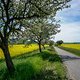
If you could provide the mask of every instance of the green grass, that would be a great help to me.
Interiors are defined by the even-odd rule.
[[[67,80],[66,77],[66,72],[63,65],[61,60],[59,56],[57,55],[54,49],[51,49],[49,48],[45,50],[41,53],[39,53],[36,51],[28,54],[20,55],[22,56],[18,56],[14,58],[13,57],[13,62],[15,66],[15,70],[16,69],[14,74],[13,75],[9,75],[8,70],[7,72],[6,66],[4,61],[0,61],[0,80]]]
[[[59,46],[59,48],[63,49],[72,53],[78,56],[80,56],[80,50],[72,48],[65,47]]]

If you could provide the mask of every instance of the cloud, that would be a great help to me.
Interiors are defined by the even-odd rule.
[[[56,16],[56,19],[60,19],[61,21],[65,23],[65,22],[69,22],[78,21],[79,20],[80,22],[80,7],[79,9],[80,5],[80,0],[75,1],[77,0],[72,0],[69,4],[72,6],[70,8],[66,8],[61,11],[60,10]]]
[[[66,42],[79,42],[80,40],[80,22],[74,22],[76,23],[63,24],[61,26],[61,32],[56,35],[55,37],[55,41],[60,40],[62,40]]]
[[[66,42],[72,42],[70,41],[75,42],[80,41],[80,35],[79,37],[80,31],[80,0],[75,1],[77,0],[73,0],[68,4],[71,4],[71,7],[69,8],[67,8],[61,11],[60,10],[56,16],[56,19],[59,20],[61,20],[60,25],[61,23],[61,32],[60,33],[56,35],[56,39],[54,40],[60,40],[61,39],[65,41]]]

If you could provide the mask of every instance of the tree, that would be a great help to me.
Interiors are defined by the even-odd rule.
[[[60,40],[56,42],[57,45],[61,45],[63,42],[64,41]]]
[[[53,40],[49,40],[49,45],[51,48],[54,44],[54,41]]]
[[[17,32],[21,30],[21,20],[26,19],[31,19],[37,17],[37,18],[40,17],[46,17],[50,15],[55,16],[55,15],[58,10],[63,8],[66,7],[66,3],[70,1],[71,0],[60,0],[62,1],[58,0],[0,0],[0,47],[3,51],[5,57],[6,63],[8,70],[11,74],[12,71],[13,73],[15,69],[13,63],[11,59],[10,54],[8,47],[8,40],[11,33],[15,34],[15,32]]]
[[[46,43],[46,40],[50,39],[52,35],[54,35],[59,32],[61,31],[59,29],[60,25],[55,22],[56,23],[50,22],[49,21],[45,19],[39,19],[41,18],[29,21],[27,28],[25,32],[28,39],[33,41],[37,43],[39,46],[39,50],[41,53],[42,49],[41,51],[41,46],[45,40]]]
[[[45,45],[49,44],[48,43],[47,41],[49,40],[45,39],[43,40],[42,40],[41,44],[44,49],[45,49]]]

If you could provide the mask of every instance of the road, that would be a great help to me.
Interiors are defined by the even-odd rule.
[[[62,57],[63,62],[67,68],[69,76],[70,76],[70,80],[80,80],[80,57],[77,56],[67,51],[60,49],[56,47],[55,48],[55,49],[58,54],[59,56],[60,54],[61,59]]]

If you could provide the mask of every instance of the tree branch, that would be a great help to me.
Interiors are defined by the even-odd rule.
[[[10,19],[10,21],[15,20],[27,19],[35,18],[38,17],[36,18],[41,17],[39,15],[35,14],[31,16],[25,16],[27,17],[24,16],[14,17]]]
[[[50,14],[45,11],[40,8],[42,7],[40,7],[36,4],[31,2],[31,4],[35,6],[38,10],[47,15],[48,15]]]

